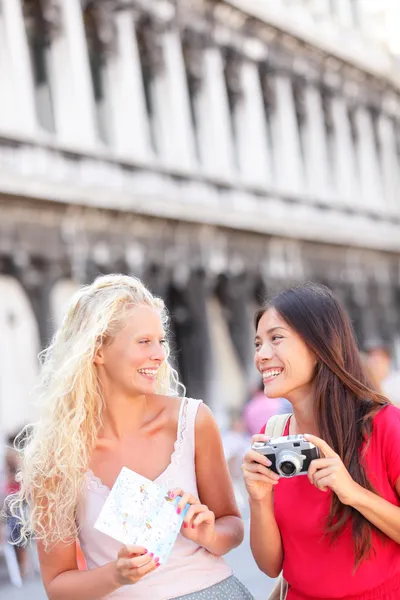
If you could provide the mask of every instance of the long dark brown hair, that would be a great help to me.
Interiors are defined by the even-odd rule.
[[[320,436],[329,444],[340,457],[354,481],[368,490],[375,491],[366,473],[362,453],[363,444],[370,439],[373,418],[382,407],[390,404],[389,400],[371,388],[364,372],[351,322],[342,304],[326,286],[311,283],[291,288],[276,295],[257,312],[255,319],[256,329],[263,314],[270,308],[274,308],[293,330],[297,332],[311,351],[316,355],[317,361],[315,376],[315,416]],[[372,548],[372,533],[374,526],[357,511],[353,507],[342,504],[336,494],[332,494],[332,501],[327,524],[327,531],[333,542],[341,533],[351,518],[355,553],[355,566],[357,567],[363,559],[368,557]]]

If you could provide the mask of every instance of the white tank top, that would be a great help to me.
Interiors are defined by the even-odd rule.
[[[231,575],[232,571],[222,557],[218,557],[179,534],[173,549],[166,563],[133,585],[123,587],[106,597],[108,599],[157,600],[167,600],[206,588],[222,581]],[[77,513],[78,524],[80,528],[79,539],[88,569],[94,569],[116,560],[121,544],[93,528],[110,491],[90,470],[87,474],[87,496],[79,502]],[[197,497],[198,493],[195,468],[195,422],[197,411],[201,401],[192,399],[184,398],[181,403],[178,422],[177,436],[170,462],[166,470],[154,481],[171,489],[179,487]]]

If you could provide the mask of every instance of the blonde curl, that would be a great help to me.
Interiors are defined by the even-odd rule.
[[[38,399],[40,418],[29,430],[21,454],[20,491],[7,499],[7,511],[20,520],[22,527],[18,543],[26,543],[31,536],[43,542],[46,551],[59,542],[72,543],[78,536],[76,509],[80,495],[84,490],[86,473],[102,422],[104,403],[93,360],[96,351],[101,344],[115,336],[123,327],[130,310],[136,306],[144,305],[152,307],[160,313],[163,325],[167,333],[169,320],[163,300],[152,295],[139,279],[129,276],[114,274],[98,277],[93,283],[80,289],[73,297],[62,324],[48,348],[40,354],[42,364]],[[185,390],[169,360],[169,347],[167,343],[165,360],[158,372],[155,392],[166,395],[185,395]]]

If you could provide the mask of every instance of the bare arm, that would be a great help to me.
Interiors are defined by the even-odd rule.
[[[220,432],[211,411],[205,404],[199,406],[195,428],[196,442],[195,457],[197,482],[200,500],[205,505],[215,514],[215,536],[213,541],[207,549],[213,554],[223,555],[242,543],[244,535],[244,525],[235,498],[232,484],[224,454]]]
[[[182,535],[207,549],[210,553],[220,556],[227,553],[242,542],[244,533],[243,523],[235,499],[233,489],[224,455],[220,433],[211,412],[205,405],[200,405],[197,416],[195,430],[196,438],[195,453],[196,475],[199,499],[179,488],[173,490],[173,494],[181,496],[177,509],[179,513],[189,503],[190,507],[185,517],[181,531]]]
[[[123,548],[115,561],[93,570],[83,571],[78,571],[75,543],[69,544],[59,544],[47,553],[40,542],[38,546],[43,583],[49,600],[100,600],[118,589],[123,585],[133,584],[140,580],[143,576],[156,568],[154,560],[147,554],[143,554],[144,549],[137,547]]]
[[[359,485],[359,493],[352,502],[351,505],[361,513],[367,519],[381,531],[398,544],[400,544],[400,508],[384,499],[376,494],[367,490]],[[396,488],[397,494],[400,499],[400,478],[396,484]]]
[[[250,541],[252,553],[259,569],[270,577],[274,578],[278,576],[282,569],[283,559],[283,550],[281,537],[278,525],[275,519],[273,505],[273,495],[272,493],[262,501],[250,500],[251,517],[250,536]]]
[[[250,540],[252,553],[259,569],[271,577],[277,577],[282,569],[283,559],[283,547],[280,532],[274,514],[274,486],[278,484],[279,477],[267,468],[271,463],[267,458],[255,451],[250,449],[245,455],[242,468],[247,490],[249,494],[251,514]],[[265,441],[269,438],[260,434],[253,437],[253,441]]]

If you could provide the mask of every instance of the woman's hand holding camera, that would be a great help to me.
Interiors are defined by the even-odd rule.
[[[330,489],[336,494],[341,502],[346,505],[354,505],[359,494],[362,489],[352,478],[347,470],[338,454],[323,440],[313,435],[306,434],[304,437],[319,449],[321,458],[316,459],[312,461],[308,470],[308,477],[311,483],[321,490],[325,492]]]
[[[256,501],[260,501],[272,494],[274,486],[279,482],[279,476],[268,468],[271,464],[270,460],[261,454],[252,449],[250,449],[243,458],[242,470],[247,491],[251,499]],[[261,434],[253,435],[252,442],[266,442],[270,439],[265,435]]]
[[[205,505],[201,504],[200,500],[189,493],[185,493],[182,489],[176,488],[170,492],[171,497],[181,497],[176,507],[179,514],[183,512],[188,503],[190,507],[185,515],[181,530],[181,534],[186,538],[207,549],[211,547],[216,537],[215,522],[215,514]]]
[[[115,579],[118,585],[121,586],[135,584],[158,567],[160,563],[158,557],[155,557],[144,548],[137,546],[125,546],[120,550],[115,566]]]

